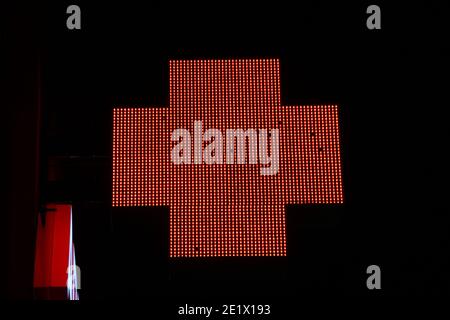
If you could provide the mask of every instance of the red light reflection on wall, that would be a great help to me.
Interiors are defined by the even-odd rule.
[[[78,294],[77,289],[73,282],[77,283],[77,279],[72,277],[68,267],[75,266],[75,250],[73,242],[72,227],[72,205],[68,204],[46,204],[45,220],[42,215],[38,215],[38,221],[36,241],[34,280],[34,288],[45,288],[49,290],[45,296],[45,299],[63,299],[78,300]],[[59,294],[53,297],[49,289],[64,288],[63,295]]]

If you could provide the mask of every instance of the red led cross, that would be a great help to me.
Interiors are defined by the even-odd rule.
[[[115,108],[113,118],[113,206],[170,206],[170,257],[253,256],[286,256],[285,204],[334,204],[343,202],[338,115],[338,107],[334,105],[310,106],[285,106],[281,104],[279,59],[246,59],[242,60],[194,60],[170,61],[169,84],[170,96],[169,107]],[[257,164],[207,164],[174,164],[171,160],[171,152],[176,142],[170,140],[173,130],[186,129],[194,136],[194,121],[202,121],[203,133],[210,128],[220,129],[224,136],[227,129],[279,129],[279,171],[272,175],[262,175],[260,169],[265,165]]]

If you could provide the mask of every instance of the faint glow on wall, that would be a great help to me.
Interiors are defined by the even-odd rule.
[[[170,206],[170,257],[249,256],[286,256],[285,204],[334,204],[343,202],[338,113],[338,107],[334,105],[285,106],[281,104],[279,59],[247,59],[243,60],[206,60],[170,61],[169,82],[169,107],[115,108],[113,112],[113,183],[112,206]],[[280,166],[277,175],[260,176],[260,164],[202,164],[176,165],[171,162],[171,151],[174,144],[171,140],[171,134],[175,129],[184,128],[193,133],[193,123],[198,120],[203,122],[203,132],[210,128],[216,128],[224,132],[229,128],[280,129]]]

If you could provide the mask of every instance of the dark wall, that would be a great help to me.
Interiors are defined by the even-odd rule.
[[[7,28],[2,30],[2,41],[7,54],[6,67],[6,85],[2,99],[3,126],[6,130],[6,147],[4,154],[6,161],[5,171],[6,193],[6,212],[2,209],[1,240],[6,249],[1,264],[6,270],[1,274],[5,296],[15,299],[31,299],[33,295],[32,287],[35,237],[39,200],[40,156],[40,124],[41,120],[40,83],[39,40],[40,24],[38,16],[32,6],[18,5],[13,8],[5,7]]]

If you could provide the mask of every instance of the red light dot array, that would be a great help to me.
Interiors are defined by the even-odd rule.
[[[243,60],[204,60],[170,61],[169,108],[115,108],[113,117],[113,206],[151,206],[166,205],[170,207],[170,257],[249,256],[286,256],[285,205],[293,203],[343,203],[339,139],[338,106],[281,106],[279,59],[248,59]],[[236,164],[236,149],[235,154],[235,164],[226,164],[225,137],[226,129],[278,129],[280,133],[279,168],[278,174],[263,176],[260,171],[262,164]],[[171,151],[175,143],[170,140],[173,131],[182,128],[190,131],[193,150],[194,138],[194,121],[202,121],[203,133],[210,128],[220,129],[223,139],[223,164],[172,164]],[[258,153],[258,144],[249,145],[247,150]],[[201,142],[204,148],[207,142]]]

